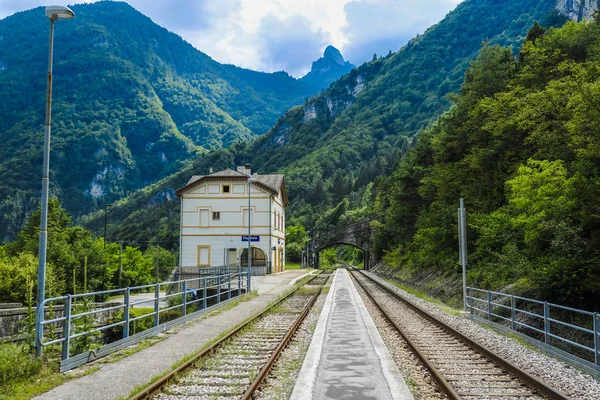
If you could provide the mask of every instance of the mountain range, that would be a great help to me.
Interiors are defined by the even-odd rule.
[[[110,211],[110,230],[112,239],[127,240],[142,238],[176,246],[178,231],[178,206],[174,193],[193,174],[206,174],[211,167],[217,170],[250,163],[258,173],[284,172],[291,205],[288,209],[288,224],[301,223],[309,228],[322,227],[361,218],[373,209],[373,182],[393,171],[405,152],[411,147],[416,134],[432,123],[451,107],[450,99],[460,88],[469,65],[478,55],[482,46],[499,45],[512,46],[515,55],[536,20],[546,27],[563,25],[567,18],[557,10],[555,0],[467,0],[461,3],[440,22],[412,40],[398,51],[359,66],[337,80],[321,93],[288,110],[267,133],[251,141],[212,151],[202,156],[176,173],[118,202]],[[94,229],[102,224],[102,213],[95,213],[79,220]]]
[[[54,46],[53,128],[51,143],[51,195],[57,196],[68,211],[75,216],[84,214],[117,200],[176,171],[208,151],[248,140],[269,130],[284,112],[317,92],[352,67],[349,63],[335,64],[342,55],[331,46],[318,63],[319,69],[310,73],[304,80],[295,79],[284,72],[262,73],[219,63],[123,2],[97,2],[72,6],[77,18],[56,23]],[[0,21],[0,174],[0,241],[13,239],[29,214],[38,204],[40,191],[47,64],[48,22],[42,7],[17,13]]]

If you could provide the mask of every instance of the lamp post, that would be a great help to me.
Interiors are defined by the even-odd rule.
[[[107,209],[113,205],[111,204],[105,204],[104,207],[104,238],[103,236],[104,242],[104,248],[106,248],[106,244],[107,226]]]
[[[251,269],[251,192],[251,184],[257,182],[256,178],[249,177],[248,182],[248,275],[248,279],[250,283]],[[247,289],[250,290],[250,287]]]
[[[45,298],[45,286],[47,243],[48,198],[49,186],[49,167],[50,145],[51,121],[52,83],[54,24],[58,19],[69,19],[74,17],[73,11],[66,7],[60,6],[48,6],[45,10],[45,14],[50,20],[48,70],[46,102],[45,131],[43,165],[42,188],[41,210],[40,233],[39,241],[38,288],[37,298],[38,306],[42,303]],[[42,349],[39,342],[36,346],[36,352],[39,357]]]

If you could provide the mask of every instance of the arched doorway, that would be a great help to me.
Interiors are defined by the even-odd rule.
[[[253,267],[267,267],[267,258],[265,253],[259,248],[255,247],[251,247],[251,262]],[[248,249],[243,249],[240,260],[242,267],[248,267]]]

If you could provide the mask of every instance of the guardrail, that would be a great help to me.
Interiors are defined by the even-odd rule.
[[[61,344],[61,371],[71,368],[63,369],[63,365],[68,365],[68,360],[76,357],[72,344],[76,340],[87,337],[100,334],[110,329],[122,328],[122,338],[116,342],[126,341],[130,336],[131,324],[144,318],[153,317],[153,329],[161,326],[161,314],[174,310],[179,310],[179,316],[171,319],[177,321],[186,319],[186,317],[213,305],[250,291],[250,275],[248,271],[239,272],[138,286],[50,298],[43,301],[37,308],[36,321],[36,344],[38,348],[38,354],[41,354],[43,347]],[[123,304],[100,309],[88,310],[87,299],[106,295],[113,297],[123,295]],[[131,309],[146,304],[152,304],[153,311],[131,318]],[[63,306],[63,315],[55,318],[47,310],[52,310],[56,305]],[[94,322],[84,321],[85,317],[94,318]],[[120,318],[106,317],[113,313]],[[98,348],[99,353],[106,346]],[[50,319],[46,319],[46,314],[50,314]],[[47,341],[45,335],[52,336]],[[79,353],[89,353],[88,349]],[[151,292],[152,297],[145,297]],[[98,321],[105,318],[106,322]],[[122,317],[118,315],[122,312]]]
[[[179,278],[177,279],[183,279],[187,276],[202,277],[207,276],[211,276],[231,274],[237,273],[240,269],[240,266],[237,264],[231,264],[227,265],[208,267],[184,267],[176,270],[176,274]]]
[[[468,287],[467,306],[471,313],[493,322],[498,322],[514,331],[521,333],[544,342],[544,344],[557,348],[594,365],[597,369],[600,364],[600,314],[551,303],[498,292]]]

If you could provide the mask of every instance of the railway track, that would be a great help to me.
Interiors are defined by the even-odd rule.
[[[429,371],[441,390],[451,399],[478,400],[486,399],[505,400],[530,400],[537,399],[568,400],[566,396],[538,379],[532,376],[453,329],[363,273],[355,270],[350,273],[388,321],[404,339],[415,354]]]
[[[331,276],[331,275],[332,274],[323,272],[324,273],[322,273],[318,275],[312,281],[311,279],[310,285],[325,285]]]
[[[314,288],[310,294],[298,289],[281,299],[266,310],[227,335],[166,376],[156,381],[132,397],[131,400],[147,399],[151,398],[160,400],[175,399],[250,399],[262,382],[308,313],[321,292],[321,288]],[[317,276],[307,283],[315,285]]]

